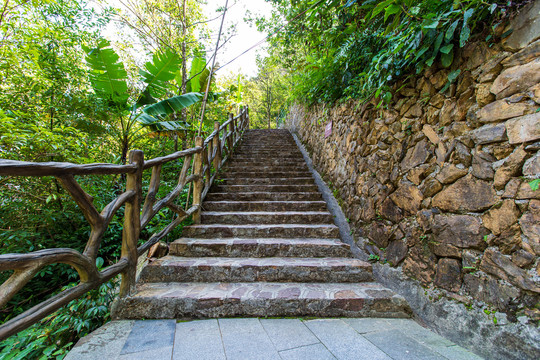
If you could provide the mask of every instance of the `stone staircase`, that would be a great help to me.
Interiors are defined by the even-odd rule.
[[[402,297],[373,281],[371,264],[351,257],[350,247],[339,240],[339,232],[293,138],[287,130],[249,130],[226,168],[205,199],[201,216],[201,223],[184,228],[184,237],[173,242],[170,247],[170,254],[147,265],[141,272],[135,294],[119,301],[115,306],[112,317],[131,319],[186,318],[207,318],[241,316],[274,317],[278,316],[355,317],[409,317],[410,308]]]

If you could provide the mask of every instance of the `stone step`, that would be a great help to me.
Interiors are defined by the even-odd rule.
[[[269,171],[273,172],[288,171],[308,171],[307,165],[305,163],[291,164],[287,164],[269,165],[257,163],[244,164],[238,163],[232,163],[227,165],[225,171],[230,170],[249,172],[258,171],[258,172]]]
[[[203,204],[203,210],[208,211],[323,211],[328,210],[325,201],[205,201]]]
[[[296,143],[291,139],[273,139],[269,141],[254,140],[254,141],[247,140],[243,142],[239,145],[238,149],[247,150],[253,149],[256,150],[264,150],[268,149],[272,150],[293,149],[297,149]]]
[[[229,177],[225,178],[221,178],[219,183],[226,185],[260,185],[264,184],[275,185],[286,185],[288,184],[292,185],[313,184],[316,183],[312,177],[295,177],[273,178],[252,178]]]
[[[295,156],[272,155],[267,157],[261,156],[249,156],[235,157],[229,164],[233,164],[240,163],[244,164],[249,163],[253,163],[263,165],[271,165],[277,162],[282,163],[287,163],[291,165],[299,164],[305,162],[301,157]]]
[[[243,201],[320,201],[322,197],[321,193],[311,192],[281,192],[283,193],[275,192],[239,192],[235,193],[215,192],[209,192],[204,200],[213,201],[222,201],[226,200]]]
[[[303,159],[302,154],[298,149],[293,149],[275,150],[273,151],[264,149],[259,151],[255,150],[238,151],[234,153],[233,158],[243,157],[252,158],[257,158],[261,160],[267,159],[280,158],[296,158]]]
[[[225,192],[229,193],[244,192],[318,192],[318,187],[314,184],[310,185],[216,185],[212,186],[212,192]]]
[[[257,177],[276,177],[272,174],[277,173],[292,173],[303,172],[305,175],[301,177],[307,176],[311,176],[308,169],[304,164],[296,166],[297,165],[255,165],[251,165],[232,164],[224,168],[223,173],[227,174],[232,173],[247,172],[257,174]],[[289,175],[285,175],[284,177],[292,177]],[[228,175],[227,175],[227,177],[233,177]]]
[[[278,158],[260,159],[248,157],[239,157],[230,160],[232,161],[227,164],[230,165],[244,165],[242,166],[251,165],[260,165],[264,166],[279,165],[287,165],[291,166],[301,164],[305,164],[305,161],[303,159],[295,158]]]
[[[242,257],[184,257],[167,255],[150,263],[143,268],[139,277],[139,282],[256,282],[260,281],[273,282],[363,282],[373,281],[371,264],[357,259],[349,258],[327,258],[283,257],[248,258]]]
[[[404,298],[377,283],[274,283],[220,283],[150,283],[139,285],[138,290],[134,295],[117,300],[112,315],[114,319],[162,319],[215,318],[240,316],[249,317],[298,317],[303,316],[326,317],[363,317],[408,318],[412,312]]]
[[[296,144],[284,144],[286,145],[272,146],[245,146],[243,145],[237,148],[236,154],[242,154],[244,153],[251,154],[255,152],[266,153],[293,153],[301,154]]]
[[[251,148],[258,149],[273,148],[280,149],[278,148],[296,147],[296,144],[292,138],[281,138],[278,137],[266,140],[258,139],[244,139],[238,148]]]
[[[300,168],[306,171],[309,171],[305,166],[305,162],[302,161],[281,159],[282,160],[278,160],[266,161],[262,162],[254,160],[248,161],[234,161],[230,162],[227,166],[232,168],[259,167],[270,167],[268,168],[279,167]]]
[[[307,170],[303,171],[286,171],[267,173],[264,174],[264,177],[268,178],[301,177],[310,177],[311,173]],[[260,178],[261,174],[257,172],[247,172],[243,170],[233,171],[228,170],[220,174],[222,178]]]
[[[295,211],[269,212],[265,211],[229,212],[203,211],[201,214],[202,223],[205,224],[318,224],[333,224],[333,216],[327,211],[318,212],[308,211],[301,212]]]
[[[326,224],[322,225],[316,224],[271,224],[259,225],[253,224],[243,225],[221,224],[198,224],[188,226],[183,229],[183,235],[187,237],[206,238],[228,238],[235,237],[258,238],[339,238],[339,230],[334,224]]]
[[[170,244],[169,251],[170,255],[193,257],[212,257],[216,256],[220,257],[224,256],[229,257],[342,257],[346,258],[351,257],[350,246],[337,239],[282,239],[278,238],[262,239],[236,238],[220,239],[206,239],[182,238],[176,240]]]

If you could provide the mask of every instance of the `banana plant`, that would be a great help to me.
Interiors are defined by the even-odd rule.
[[[138,137],[141,130],[146,127],[156,131],[176,131],[182,129],[185,124],[170,120],[171,115],[202,100],[202,93],[195,92],[167,98],[169,94],[169,82],[175,79],[179,71],[180,60],[177,54],[169,50],[154,53],[152,60],[146,63],[143,69],[139,69],[140,79],[144,86],[130,105],[130,96],[127,83],[127,73],[119,57],[112,48],[109,41],[102,39],[98,41],[96,48],[85,47],[87,64],[90,68],[90,78],[94,91],[105,103],[109,111],[111,128],[117,139],[121,152],[121,163],[125,164],[129,148]]]

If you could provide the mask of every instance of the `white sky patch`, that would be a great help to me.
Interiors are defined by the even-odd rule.
[[[249,13],[252,18],[264,16],[269,18],[273,6],[264,0],[229,0],[228,9],[223,27],[224,31],[232,25],[236,26],[235,35],[220,49],[216,61],[222,66],[226,64],[260,41],[265,38],[266,34],[258,31],[254,24],[250,26],[244,19]],[[224,67],[218,74],[233,73],[241,73],[249,77],[257,75],[256,54],[263,57],[267,56],[266,41]],[[102,34],[107,38],[118,42],[127,41],[135,48],[131,50],[136,62],[141,62],[143,47],[134,30],[124,27],[121,31],[119,25],[112,21]],[[219,17],[207,24],[212,33],[211,42],[207,48],[207,60],[213,54],[221,21],[220,13],[216,12],[217,8],[222,8],[225,4],[225,0],[207,0],[207,4],[203,6],[203,11],[208,20]],[[124,8],[118,0],[105,0],[102,5],[92,1],[92,6],[100,7],[104,5],[113,6],[117,8]],[[222,36],[220,41],[223,42],[227,36]]]
[[[244,21],[247,11],[251,12],[251,17],[258,17],[262,16],[269,17],[271,13],[272,6],[264,0],[229,0],[229,9],[225,16],[224,29],[236,23],[236,34],[219,52],[216,60],[220,65],[224,65],[261,40],[265,38],[266,34],[258,31],[254,25],[251,26]],[[226,72],[242,73],[248,76],[255,76],[257,73],[256,59],[257,53],[264,58],[267,54],[265,42],[235,60],[220,71],[221,73]],[[208,19],[212,19],[217,16],[216,9],[225,6],[225,0],[208,0],[208,4],[203,8]],[[216,40],[219,29],[221,18],[213,21],[208,24],[213,33],[212,40]],[[215,49],[215,41],[211,49]],[[222,36],[221,41],[225,40]]]

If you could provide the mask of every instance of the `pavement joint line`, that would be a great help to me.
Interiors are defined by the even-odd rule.
[[[394,359],[389,353],[376,344],[371,341],[366,337],[355,329],[355,328],[351,326],[341,318],[339,320],[348,327],[350,328],[360,336],[387,355],[389,358]],[[381,332],[389,329],[387,329],[378,331],[376,332]]]
[[[306,320],[301,320],[302,324],[315,336],[324,347],[334,358],[339,359],[337,355],[333,353],[321,339],[306,325],[305,324]],[[316,318],[315,320],[317,320]]]
[[[172,347],[171,354],[171,358],[169,359],[173,360],[174,356],[174,350],[176,341],[176,334],[178,322],[175,319],[175,325],[173,335]]]
[[[223,350],[224,355],[226,360],[228,359],[226,351],[225,346],[223,339],[223,336],[221,328],[220,319],[216,319],[220,336],[221,343]]]
[[[298,346],[291,348],[280,350],[278,350],[278,352],[282,352],[292,350],[301,348],[315,345],[320,344],[324,345],[323,343],[319,341],[320,342],[315,342],[310,344],[306,344]]]
[[[427,345],[429,344],[422,343],[416,339],[412,337],[407,335],[400,327],[396,327],[392,329],[382,329],[379,331],[371,332],[369,333],[385,332],[383,331],[395,330],[399,331],[404,336],[417,343],[436,353],[442,357],[446,359],[451,360],[446,356],[440,353],[435,347],[429,346]],[[362,336],[368,341],[378,348],[388,356],[393,359],[395,359],[389,353],[379,346],[374,343],[368,338],[360,334]],[[448,346],[446,347],[457,346],[457,345],[453,344],[455,345]]]
[[[269,336],[268,332],[261,321],[261,319],[259,316],[257,319],[264,332],[270,341],[270,342],[275,350],[278,354],[281,359],[282,359],[280,352],[276,346],[276,345],[270,336]]]

